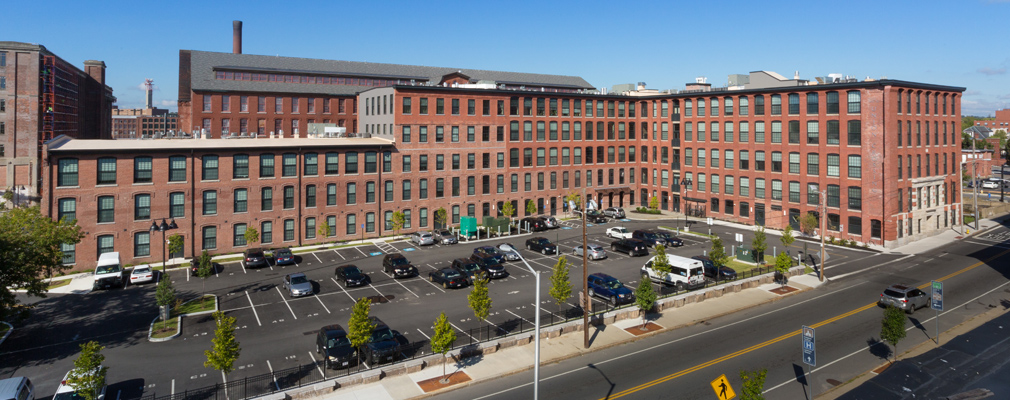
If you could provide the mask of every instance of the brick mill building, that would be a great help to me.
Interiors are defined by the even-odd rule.
[[[213,253],[239,252],[251,246],[278,248],[393,234],[389,220],[395,210],[405,213],[404,233],[433,228],[435,210],[444,206],[453,225],[463,216],[497,216],[504,201],[514,202],[520,216],[525,215],[525,202],[532,200],[544,215],[564,212],[563,196],[583,190],[603,207],[641,205],[656,197],[662,209],[781,229],[808,212],[826,216],[829,236],[888,246],[904,244],[953,225],[959,216],[957,163],[961,88],[892,80],[821,79],[810,82],[761,71],[733,77],[725,89],[695,82],[682,91],[657,92],[638,87],[607,94],[578,77],[186,51],[180,54],[180,125],[201,138],[116,141],[57,139],[47,144],[45,213],[76,218],[88,236],[79,246],[66,248],[69,264],[92,265],[101,251],[120,251],[126,263],[160,262],[161,249],[151,248],[151,222],[174,218],[185,241],[183,256],[190,257],[205,249]],[[246,243],[243,234],[249,227],[259,230],[262,243]]]

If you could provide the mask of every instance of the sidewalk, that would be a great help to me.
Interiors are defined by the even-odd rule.
[[[414,361],[405,366],[396,366],[365,372],[365,376],[343,378],[293,390],[268,397],[315,398],[334,400],[423,398],[451,391],[454,387],[476,384],[503,376],[527,371],[533,368],[534,349],[532,343],[532,332],[481,344],[480,348],[485,353],[476,357],[465,358],[448,366],[447,373],[464,373],[470,381],[427,392],[421,388],[425,381],[441,377],[442,369],[437,355]],[[650,314],[648,320],[650,328],[648,332],[639,332],[637,328],[643,323],[635,311],[624,309],[608,313],[603,316],[604,324],[591,328],[590,349],[584,349],[581,331],[581,320],[543,329],[539,361],[543,365],[583,355],[644,337],[690,325],[776,300],[784,296],[772,291],[781,291],[781,285],[773,283],[758,284],[750,289],[718,291],[706,289],[675,297],[670,306],[659,314]],[[799,275],[791,277],[788,286],[794,289],[786,295],[798,293],[820,285],[820,281],[814,275]]]

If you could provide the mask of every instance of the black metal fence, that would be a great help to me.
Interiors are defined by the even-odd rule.
[[[312,363],[275,371],[271,373],[239,378],[228,382],[168,395],[159,396],[153,391],[135,400],[207,400],[244,399],[310,385],[329,379],[350,375],[380,366],[362,362],[342,369],[327,369],[323,359]],[[453,350],[459,349],[464,354],[475,351],[480,343],[518,335],[535,329],[534,318],[515,317],[496,324],[486,324],[463,331],[461,335],[457,335],[457,340]],[[541,313],[541,327],[548,327],[583,318],[584,310],[577,306],[552,312]],[[429,340],[422,340],[401,345],[398,350],[401,357],[396,363],[402,363],[432,355]],[[707,279],[703,286],[693,289],[678,290],[676,286],[661,285],[657,294],[660,299],[729,282]],[[619,309],[636,307],[634,303],[616,305],[609,302],[593,303],[591,317]],[[739,273],[736,280],[744,279],[774,272],[774,267],[763,266]]]

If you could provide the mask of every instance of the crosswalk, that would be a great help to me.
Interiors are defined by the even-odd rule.
[[[383,241],[377,241],[373,244],[381,251],[386,254],[397,253],[400,251],[394,247],[387,242]]]

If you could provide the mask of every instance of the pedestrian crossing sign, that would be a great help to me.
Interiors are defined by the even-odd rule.
[[[726,374],[721,375],[715,380],[710,383],[712,387],[719,400],[729,400],[735,398],[735,393],[729,383],[725,375]]]

